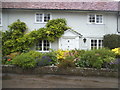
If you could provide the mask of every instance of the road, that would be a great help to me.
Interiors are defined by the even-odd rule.
[[[3,74],[3,88],[117,88],[118,86],[118,80],[117,78],[103,77],[87,77],[75,76],[59,75],[28,75],[12,74],[7,74],[9,75]]]

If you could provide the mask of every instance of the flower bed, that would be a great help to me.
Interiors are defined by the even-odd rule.
[[[106,49],[102,48],[104,49],[92,50],[85,51],[83,50],[69,50],[71,51],[65,50],[67,51],[62,50],[52,51],[48,53],[42,53],[34,51],[30,51],[26,53],[21,53],[21,54],[18,52],[12,53],[9,55],[3,57],[3,64],[14,65],[21,67],[23,69],[30,69],[34,68],[38,66],[42,67],[45,66],[54,65],[58,67],[63,69],[79,67],[82,68],[94,68],[99,69],[103,68],[112,69],[117,69],[119,65],[118,64],[120,61],[119,57],[119,53],[117,50],[117,53],[113,50]]]

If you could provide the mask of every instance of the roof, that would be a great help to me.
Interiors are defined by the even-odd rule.
[[[106,2],[108,1],[104,2],[101,2],[98,0],[96,2],[90,1],[92,2],[87,2],[86,0],[83,2],[84,1],[80,2],[78,1],[80,0],[76,1],[78,0],[70,0],[70,2],[68,2],[69,0],[66,1],[66,2],[62,0],[57,0],[60,2],[58,2],[55,0],[50,0],[50,2],[48,2],[45,0],[44,1],[42,0],[43,1],[37,0],[31,0],[31,2],[26,0],[22,0],[14,2],[15,1],[11,2],[6,0],[3,2],[2,3],[2,8],[13,8],[18,9],[16,8],[23,9],[51,9],[55,10],[53,9],[60,10],[93,10],[108,11],[120,11],[120,2],[116,1]],[[74,1],[76,2],[73,2]]]
[[[65,31],[66,32],[64,33],[70,32],[75,35],[78,36],[82,37],[82,35],[78,32],[72,29],[69,29]],[[65,34],[63,35],[66,36]]]

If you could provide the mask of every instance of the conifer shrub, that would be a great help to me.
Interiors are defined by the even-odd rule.
[[[120,47],[120,35],[114,34],[108,34],[104,36],[103,39],[103,46],[108,48],[111,49],[112,49]]]

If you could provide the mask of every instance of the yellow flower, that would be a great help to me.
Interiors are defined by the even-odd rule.
[[[65,59],[67,55],[68,56],[69,55],[68,52],[70,51],[66,50],[67,51],[59,49],[56,51],[57,55],[57,59]]]
[[[113,52],[119,55],[120,55],[120,47],[118,48],[112,49]]]

